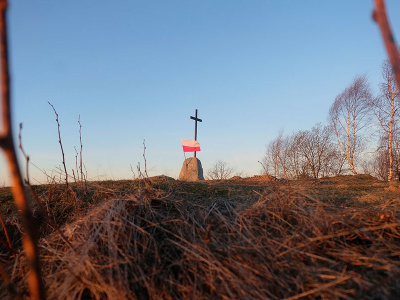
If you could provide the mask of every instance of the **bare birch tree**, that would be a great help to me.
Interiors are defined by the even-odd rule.
[[[355,163],[355,159],[362,147],[362,139],[361,132],[367,123],[369,109],[367,108],[371,98],[370,88],[365,76],[357,76],[354,80],[342,93],[337,96],[329,112],[329,118],[335,133],[337,142],[341,152],[345,155],[350,168],[353,174],[357,174]]]
[[[285,152],[285,160],[286,170],[287,176],[291,179],[299,179],[302,177],[308,177],[308,172],[304,163],[304,158],[299,150],[299,146],[302,142],[304,138],[304,131],[300,131],[293,134],[289,137],[285,138],[285,143],[282,144],[285,146],[284,154]]]
[[[381,130],[385,137],[388,159],[388,174],[387,178],[389,182],[394,179],[395,152],[395,130],[398,126],[400,105],[399,98],[399,90],[395,80],[395,75],[389,61],[385,61],[382,68],[382,76],[384,81],[380,86],[381,95],[380,96],[371,100],[370,105],[375,116],[379,124]]]
[[[268,144],[266,152],[264,159],[265,164],[269,167],[269,171],[277,178],[293,178],[293,170],[290,170],[289,167],[293,162],[294,156],[291,148],[292,142],[290,137],[284,136],[282,132],[275,139]]]

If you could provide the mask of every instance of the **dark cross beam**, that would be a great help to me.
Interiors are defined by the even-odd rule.
[[[197,141],[197,122],[202,122],[202,120],[198,118],[197,119],[197,114],[198,110],[196,108],[195,110],[195,117],[191,116],[190,115],[190,119],[195,120],[195,141]],[[194,152],[194,157],[196,157],[196,152]]]

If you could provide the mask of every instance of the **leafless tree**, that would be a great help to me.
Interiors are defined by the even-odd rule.
[[[273,174],[277,177],[283,177],[287,179],[298,179],[308,177],[318,178],[322,176],[335,175],[340,174],[344,161],[343,156],[332,141],[332,129],[328,126],[323,126],[320,122],[310,130],[302,130],[295,133],[290,136],[283,136],[282,133],[275,139],[268,144],[266,154],[263,160],[263,166],[268,166],[267,172]]]
[[[223,161],[219,160],[207,171],[207,175],[210,179],[215,180],[221,180],[230,178],[234,171],[234,169],[230,167],[229,167],[228,163]]]
[[[331,161],[339,159],[336,149],[332,142],[331,128],[328,126],[324,126],[320,123],[317,123],[311,130],[298,132],[301,138],[297,144],[298,150],[303,158],[305,168],[306,168],[310,176],[314,178],[319,178],[323,174],[324,176],[332,172],[337,173],[331,168],[338,164]]]
[[[400,117],[399,112],[400,112],[399,91],[398,87],[396,83],[395,76],[393,69],[389,61],[385,61],[382,68],[382,74],[384,81],[380,86],[381,93],[379,97],[373,98],[370,103],[370,106],[379,124],[381,130],[385,137],[388,159],[388,174],[387,179],[390,181],[394,179],[395,151],[395,130],[398,126]]]
[[[276,177],[282,177],[286,178],[291,175],[287,171],[288,164],[289,166],[288,160],[294,157],[288,157],[290,144],[290,140],[288,137],[284,137],[282,131],[274,140],[269,143],[267,147],[265,156],[263,160],[264,164],[268,168],[267,171],[272,174]]]
[[[283,157],[280,160],[284,174],[286,179],[298,179],[305,176],[308,176],[306,168],[304,162],[304,158],[299,150],[299,145],[304,138],[304,132],[300,131],[282,139],[283,142],[281,143],[282,153],[279,157]]]
[[[369,112],[368,105],[372,96],[371,94],[369,85],[365,76],[357,76],[354,80],[342,93],[337,96],[329,112],[329,118],[335,133],[338,145],[342,153],[346,156],[347,162],[353,174],[357,174],[355,163],[356,156],[362,148],[363,143],[361,133],[365,126],[367,125]]]
[[[370,159],[365,162],[366,166],[363,168],[370,174],[375,176],[379,179],[384,181],[388,181],[390,172],[389,171],[390,167],[390,163],[388,150],[387,143],[387,135],[382,135],[379,140],[379,143],[377,148],[372,155]],[[393,177],[398,176],[398,158],[397,153],[395,150],[393,153],[394,163],[392,166],[393,173]]]
[[[320,177],[331,176],[337,176],[342,174],[344,170],[344,166],[346,161],[346,156],[338,149],[337,145],[335,145],[331,144],[331,146],[330,150],[326,153],[325,158],[322,162],[322,168],[321,170]]]

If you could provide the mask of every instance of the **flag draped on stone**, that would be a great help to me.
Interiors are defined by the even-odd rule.
[[[200,146],[200,145],[197,141],[188,139],[182,139],[182,144],[184,153],[185,152],[194,152],[201,151]]]

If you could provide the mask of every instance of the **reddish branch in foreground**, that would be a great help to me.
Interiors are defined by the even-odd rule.
[[[386,13],[385,2],[384,0],[375,0],[375,9],[373,13],[373,18],[378,25],[380,29],[390,61],[392,65],[394,73],[395,73],[396,79],[398,86],[400,83],[400,55],[391,30]]]
[[[15,203],[21,215],[21,219],[24,230],[22,234],[22,240],[23,244],[29,264],[30,271],[28,277],[28,281],[31,299],[44,299],[45,295],[40,273],[38,249],[37,248],[37,238],[32,211],[29,205],[24,189],[23,182],[17,159],[15,147],[13,141],[13,136],[12,132],[10,91],[8,61],[8,53],[6,29],[6,20],[7,0],[0,0],[0,40],[1,62],[1,118],[2,122],[0,130],[0,146],[4,152],[11,177],[12,191]]]

